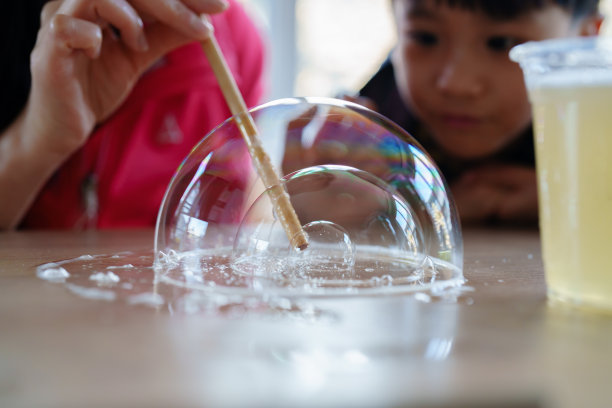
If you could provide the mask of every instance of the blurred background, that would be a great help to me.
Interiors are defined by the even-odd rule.
[[[294,96],[336,96],[342,93],[355,93],[378,68],[388,55],[395,41],[395,34],[389,0],[240,0],[260,27],[269,44],[269,88],[265,101]],[[603,14],[612,20],[612,0],[601,0]],[[612,35],[612,21],[607,21],[603,28],[604,35]]]

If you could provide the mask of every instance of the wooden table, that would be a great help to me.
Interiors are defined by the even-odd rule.
[[[178,313],[165,304],[155,307],[120,301],[93,300],[74,293],[66,285],[45,281],[36,277],[36,265],[86,254],[112,254],[127,250],[151,254],[153,243],[153,231],[55,232],[0,233],[0,407],[12,407],[291,406],[324,406],[527,407],[612,407],[612,317],[547,303],[538,236],[534,230],[464,230],[466,285],[474,290],[463,294],[455,301],[423,301],[410,296],[326,300],[306,305],[299,314],[279,306],[275,310],[231,308]],[[168,287],[163,289],[164,298],[185,297],[186,291]]]

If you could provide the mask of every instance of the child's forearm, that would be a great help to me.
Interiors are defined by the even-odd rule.
[[[25,118],[26,114],[22,113],[0,136],[0,230],[13,229],[17,227],[40,190],[52,174],[72,152],[63,152],[54,151],[44,144],[45,136],[36,134],[35,125],[31,120]]]

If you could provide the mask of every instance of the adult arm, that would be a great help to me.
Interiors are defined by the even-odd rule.
[[[224,0],[58,0],[48,2],[41,13],[41,25],[31,59],[32,85],[26,106],[15,121],[0,135],[0,229],[11,229],[17,226],[43,185],[61,164],[85,143],[95,126],[110,116],[123,102],[142,73],[167,52],[190,41],[206,39],[212,29],[198,17],[203,13],[218,13],[228,6]]]

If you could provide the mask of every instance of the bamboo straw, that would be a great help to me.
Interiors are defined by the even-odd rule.
[[[308,240],[290,201],[289,196],[283,187],[269,157],[263,148],[253,119],[247,109],[246,105],[222,53],[213,32],[210,37],[202,43],[202,47],[212,68],[230,110],[235,117],[236,122],[246,143],[251,157],[258,173],[269,193],[276,214],[282,225],[293,248],[303,250],[308,246]],[[203,19],[208,19],[204,14]]]

